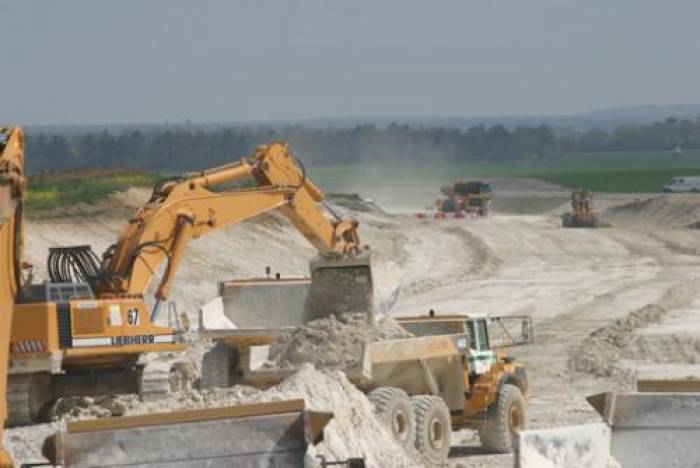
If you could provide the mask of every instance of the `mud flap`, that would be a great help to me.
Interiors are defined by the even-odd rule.
[[[325,317],[333,314],[354,313],[366,313],[371,319],[373,314],[373,284],[371,270],[371,253],[367,251],[350,258],[334,258],[318,256],[311,261],[310,267],[312,282],[306,306],[307,321]]]

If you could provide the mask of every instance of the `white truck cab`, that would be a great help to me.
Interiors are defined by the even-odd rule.
[[[669,182],[665,184],[662,188],[663,192],[700,192],[700,176],[674,176]]]

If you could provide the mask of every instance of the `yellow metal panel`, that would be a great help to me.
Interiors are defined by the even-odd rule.
[[[17,343],[23,341],[37,340],[45,342],[47,347],[48,352],[58,351],[59,347],[58,343],[56,309],[55,304],[51,303],[36,303],[32,304],[19,304],[15,306],[15,312],[12,326],[11,343]]]
[[[92,309],[80,309],[72,311],[72,323],[73,335],[98,334],[104,331],[104,317],[100,308],[94,308]]]

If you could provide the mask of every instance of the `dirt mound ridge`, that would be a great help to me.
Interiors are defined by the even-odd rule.
[[[616,224],[645,225],[651,225],[677,228],[690,227],[700,221],[700,194],[666,194],[644,199],[640,199],[608,209],[605,213],[605,217],[610,219]]]
[[[685,284],[669,289],[658,303],[647,305],[594,331],[582,342],[578,348],[570,353],[569,366],[576,371],[589,373],[601,377],[620,376],[624,378],[625,370],[618,365],[623,359],[634,360],[644,359],[659,362],[686,362],[695,363],[695,356],[700,346],[697,340],[681,338],[673,335],[664,338],[665,351],[659,354],[654,346],[654,338],[640,336],[634,333],[647,325],[660,322],[671,310],[688,306],[695,290],[696,284]],[[667,346],[672,341],[676,347]]]

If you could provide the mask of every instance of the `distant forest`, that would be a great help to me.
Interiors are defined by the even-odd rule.
[[[164,171],[192,170],[215,166],[249,154],[255,146],[276,140],[287,140],[295,154],[306,163],[317,165],[355,164],[359,163],[384,164],[399,162],[497,162],[559,159],[572,152],[632,150],[700,149],[700,118],[693,120],[670,118],[664,121],[646,125],[623,126],[611,131],[596,129],[583,132],[555,131],[547,126],[506,128],[500,125],[479,125],[464,130],[442,127],[428,128],[394,124],[382,129],[371,125],[344,129],[325,129],[291,126],[281,129],[237,127],[206,130],[184,126],[161,128],[155,127],[142,130],[88,131],[65,134],[29,132],[27,154],[30,173],[86,168],[122,168]]]

